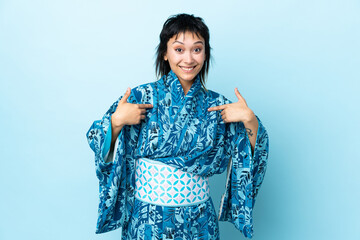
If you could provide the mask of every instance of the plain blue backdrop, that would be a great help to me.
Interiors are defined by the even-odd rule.
[[[270,1],[136,1],[38,1],[0,0],[0,66],[1,156],[0,239],[59,240],[99,239],[112,240],[120,239],[120,230],[100,235],[95,234],[98,200],[98,185],[94,165],[94,156],[84,136],[94,120],[100,119],[110,106],[127,88],[156,80],[154,68],[155,53],[163,23],[171,15],[183,12],[202,17],[210,29],[210,42],[214,59],[206,86],[236,102],[234,88],[238,87],[250,107],[261,119],[269,133],[270,153],[267,172],[254,209],[254,240],[325,239],[360,239],[359,147],[360,13],[360,2],[355,0],[299,1],[284,0]],[[225,173],[211,178],[211,193],[218,212],[221,194],[225,191]],[[229,222],[219,222],[222,239],[245,239]]]

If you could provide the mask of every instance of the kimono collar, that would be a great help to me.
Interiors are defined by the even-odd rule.
[[[186,98],[192,98],[202,86],[201,85],[199,73],[196,77],[187,94],[185,95],[183,88],[178,78],[175,73],[171,70],[168,74],[164,76],[164,83],[171,93],[177,95],[182,101]]]

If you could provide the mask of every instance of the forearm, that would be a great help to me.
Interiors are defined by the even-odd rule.
[[[253,155],[254,151],[258,127],[258,121],[254,113],[251,113],[248,119],[248,120],[243,122],[248,136],[250,141],[252,153]]]
[[[114,151],[112,150],[114,149],[116,140],[120,132],[124,125],[125,124],[122,124],[118,126],[114,124],[113,123],[112,118],[111,120],[111,128],[112,132],[111,139],[111,144],[110,151]]]

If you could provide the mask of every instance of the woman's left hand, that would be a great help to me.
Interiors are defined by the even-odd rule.
[[[255,116],[252,110],[248,107],[246,102],[244,98],[241,95],[237,88],[235,88],[235,93],[238,99],[238,101],[234,103],[226,104],[218,106],[208,108],[208,111],[213,111],[222,110],[221,112],[222,118],[225,123],[234,122],[248,122],[252,120]]]

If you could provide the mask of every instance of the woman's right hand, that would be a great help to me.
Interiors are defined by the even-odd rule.
[[[145,118],[146,110],[147,108],[151,108],[154,106],[151,104],[136,104],[128,103],[127,100],[130,95],[132,89],[128,88],[122,99],[121,98],[119,102],[116,111],[112,114],[111,119],[111,123],[114,127],[118,127],[122,128],[125,125],[132,125],[139,124],[143,118],[144,120]]]

